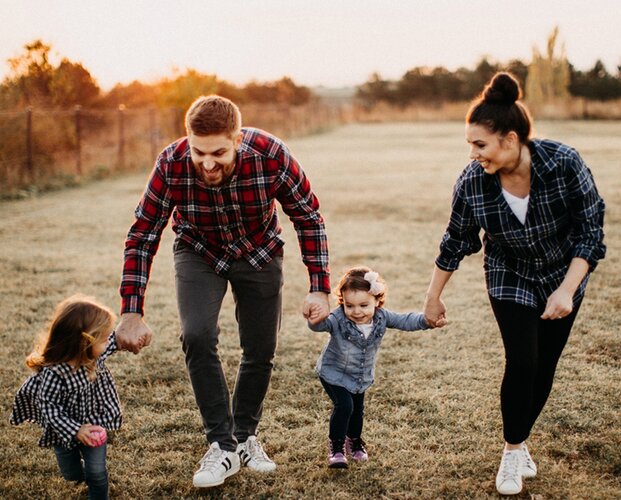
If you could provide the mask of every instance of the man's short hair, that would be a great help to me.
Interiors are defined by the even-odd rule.
[[[225,133],[231,137],[235,136],[241,129],[241,114],[238,106],[228,99],[217,95],[211,95],[207,96],[201,96],[192,103],[187,112],[185,118],[185,125],[188,134],[192,133],[201,136],[213,135]]]

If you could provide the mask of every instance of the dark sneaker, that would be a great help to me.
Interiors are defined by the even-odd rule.
[[[368,461],[368,454],[365,447],[366,443],[360,438],[352,438],[346,437],[345,444],[345,448],[348,455],[350,455],[353,460],[359,462]]]
[[[328,459],[328,468],[348,468],[348,463],[347,459],[345,455],[344,444],[344,440],[331,440],[329,444],[330,448]]]

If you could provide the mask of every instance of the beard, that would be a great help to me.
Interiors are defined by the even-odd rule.
[[[235,161],[226,165],[216,163],[212,169],[208,171],[201,166],[194,164],[194,167],[198,175],[205,184],[211,187],[216,187],[221,185],[227,181],[232,176],[235,166]]]

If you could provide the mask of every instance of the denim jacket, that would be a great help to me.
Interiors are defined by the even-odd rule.
[[[315,370],[322,379],[331,384],[343,387],[353,393],[361,393],[367,390],[374,382],[375,366],[379,347],[387,328],[391,328],[407,331],[429,329],[423,314],[411,312],[407,313],[397,313],[381,308],[376,308],[373,320],[373,329],[367,339],[353,322],[346,317],[342,305],[332,311],[328,318],[315,325],[308,324],[309,328],[316,332],[326,331],[331,333],[330,340],[324,348],[317,362]]]

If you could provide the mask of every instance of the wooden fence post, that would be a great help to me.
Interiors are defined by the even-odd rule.
[[[155,108],[151,107],[148,112],[149,119],[150,139],[150,145],[151,161],[155,160],[156,150],[156,143],[157,139],[156,134],[157,136],[156,123]]]
[[[33,141],[32,120],[32,116],[33,110],[31,106],[26,107],[26,169],[30,177],[31,182],[35,182],[35,176],[33,158]]]
[[[79,176],[81,176],[83,172],[82,173],[81,142],[81,105],[76,105],[74,109],[75,124],[76,138],[76,171]]]
[[[118,130],[119,134],[118,139],[118,147],[117,164],[117,168],[123,169],[125,165],[125,146],[124,123],[124,115],[125,105],[121,104],[118,109]]]

